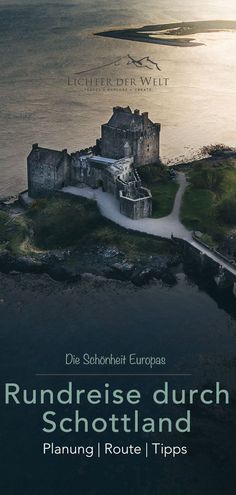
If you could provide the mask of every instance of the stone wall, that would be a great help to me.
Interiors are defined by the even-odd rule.
[[[93,188],[96,188],[100,186],[102,182],[102,168],[92,166],[89,161],[89,157],[79,157],[75,155],[72,155],[71,166],[71,183],[75,185],[80,182],[88,185]]]
[[[152,128],[149,128],[142,133],[133,131],[125,131],[113,128],[106,125],[102,125],[101,155],[110,158],[121,159],[126,153],[125,149],[129,144],[130,152],[130,156],[134,156],[134,166],[140,166],[159,162],[160,152],[160,127],[158,124],[154,124]]]
[[[133,145],[135,161],[135,166],[142,166],[147,164],[151,164],[158,163],[160,155],[160,128],[158,124],[155,124],[153,128],[146,131],[144,135],[134,140],[134,145]]]
[[[104,191],[110,193],[114,195],[116,195],[116,177],[112,176],[107,170],[104,170],[102,174],[102,186]]]
[[[126,131],[119,130],[111,127],[107,125],[102,125],[101,129],[102,131],[101,148],[101,152],[102,156],[110,158],[119,159],[124,157],[124,147],[127,140],[127,135]]]
[[[136,199],[129,198],[131,197],[124,196],[124,192],[120,191],[120,196],[119,200],[120,204],[120,212],[124,215],[129,217],[135,220],[142,218],[149,217],[152,215],[152,197],[150,191],[145,188],[141,188],[139,193],[143,193],[143,197],[140,197]]]
[[[67,150],[63,151],[60,162],[56,164],[54,163],[49,163],[45,164],[40,158],[40,151],[35,147],[33,155],[29,155],[27,162],[28,184],[29,196],[33,198],[44,194],[48,194],[53,191],[57,190],[70,183],[70,158],[66,151]]]

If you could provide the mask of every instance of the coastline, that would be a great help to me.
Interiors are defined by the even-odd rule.
[[[110,202],[110,195],[98,190],[92,190],[86,195],[87,189],[65,188],[66,189],[76,189],[76,195],[68,191],[58,191],[52,200],[48,198],[30,205],[17,198],[7,198],[0,200],[0,212],[3,229],[3,235],[0,253],[0,272],[5,273],[17,273],[47,274],[56,281],[78,282],[84,274],[122,281],[129,281],[138,286],[144,285],[152,280],[160,280],[164,283],[171,286],[176,284],[174,269],[183,262],[192,264],[202,270],[211,270],[211,277],[219,277],[219,284],[225,289],[231,288],[234,281],[234,264],[230,265],[232,274],[226,273],[231,260],[205,241],[205,236],[195,235],[182,224],[180,214],[183,210],[182,197],[188,184],[183,171],[188,172],[195,162],[183,164],[180,168],[176,166],[180,187],[176,195],[171,213],[167,217],[145,219],[145,226],[142,220],[131,221],[118,213],[117,205],[107,210],[103,203],[105,195]],[[71,243],[63,236],[62,213],[65,207],[73,212],[76,204],[81,204],[80,217],[83,211],[85,224],[74,225]],[[88,205],[94,215],[92,225],[87,220]],[[52,245],[43,234],[45,228],[49,229]],[[48,226],[43,227],[42,220],[50,216]],[[57,230],[52,234],[50,225],[57,225]],[[95,202],[95,191],[101,201]],[[222,265],[226,271],[221,273]],[[209,162],[215,164],[212,158]]]
[[[110,31],[98,33],[93,33],[97,36],[116,38],[123,40],[133,41],[138,42],[155,44],[171,46],[178,47],[189,47],[204,46],[204,43],[195,42],[194,39],[186,40],[170,40],[159,38],[152,38],[148,36],[140,36],[137,34],[133,34],[128,31]]]
[[[142,286],[154,279],[159,280],[168,285],[173,285],[177,282],[171,268],[178,266],[182,261],[181,251],[178,249],[176,254],[159,254],[155,253],[146,255],[143,254],[134,256],[132,260],[127,259],[126,253],[123,252],[115,246],[108,248],[102,245],[93,248],[81,249],[77,248],[50,250],[39,253],[25,255],[9,253],[7,250],[0,252],[0,272],[7,274],[16,273],[47,274],[54,280],[60,282],[78,282],[89,274],[94,278],[101,277],[105,279],[109,279],[126,282],[130,282],[137,286]],[[173,241],[168,241],[170,245]]]
[[[200,42],[195,41],[195,39],[187,37],[191,35],[229,30],[236,30],[236,21],[218,20],[206,20],[204,21],[195,21],[164,24],[156,24],[145,26],[138,28],[123,29],[100,32],[94,33],[95,36],[99,36],[115,38],[133,41],[171,46],[180,47],[190,47],[205,46],[205,44]],[[175,38],[166,39],[169,37],[176,36]],[[160,36],[157,38],[153,37],[155,36]]]

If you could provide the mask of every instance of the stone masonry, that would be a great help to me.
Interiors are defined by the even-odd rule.
[[[118,199],[121,213],[133,219],[151,216],[152,212],[152,199],[151,192],[143,187],[136,167],[147,164],[158,163],[159,159],[159,144],[160,124],[153,124],[149,119],[147,113],[140,114],[136,109],[133,114],[130,108],[115,107],[111,118],[108,123],[102,126],[102,137],[97,144],[96,151],[100,148],[100,154],[95,154],[92,150],[85,153],[78,151],[69,155],[66,149],[59,151],[41,147],[37,144],[33,145],[27,160],[28,180],[28,193],[31,198],[36,198],[62,189],[66,186],[86,184],[93,188],[101,187],[104,191],[112,194]]]
[[[147,111],[141,114],[138,110],[131,111],[130,107],[123,108],[121,107],[113,107],[113,114],[108,123],[102,125],[100,145],[101,155],[106,157],[119,159],[125,156],[133,156],[135,167],[158,163],[160,159],[160,129],[161,127],[159,123],[154,123],[149,119]]]

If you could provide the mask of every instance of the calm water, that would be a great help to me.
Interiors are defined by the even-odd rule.
[[[202,19],[236,19],[236,6],[234,1],[149,0],[145,3],[136,0],[109,2],[98,0],[63,2],[54,1],[46,2],[12,0],[5,4],[0,0],[1,109],[0,162],[0,194],[15,193],[26,186],[25,157],[33,142],[46,146],[74,150],[91,144],[99,135],[101,122],[106,121],[114,105],[129,105],[149,111],[153,120],[162,122],[162,154],[166,162],[182,156],[189,156],[205,144],[216,142],[235,144],[236,128],[235,104],[236,86],[235,62],[236,33],[229,32],[196,36],[207,46],[188,49],[149,45],[92,36],[94,32],[114,27]],[[0,346],[1,382],[18,380],[25,386],[58,386],[57,378],[37,379],[35,373],[64,372],[63,358],[66,352],[130,353],[164,355],[167,359],[167,372],[192,373],[192,378],[171,379],[171,384],[178,386],[200,386],[220,380],[235,393],[235,342],[236,336],[235,299],[201,283],[200,287],[180,273],[176,287],[168,289],[158,284],[139,289],[117,283],[70,285],[56,283],[45,277],[17,276],[0,276]],[[80,493],[84,495],[127,495],[205,495],[205,493],[231,495],[235,482],[235,445],[230,441],[236,434],[234,401],[228,410],[195,414],[192,433],[188,440],[192,455],[172,463],[153,459],[146,463],[143,459],[111,459],[103,461],[57,458],[44,458],[40,452],[42,442],[47,440],[41,433],[41,413],[38,408],[1,409],[1,466],[0,487],[5,495],[29,495]],[[75,72],[106,63],[128,53],[138,58],[149,55],[161,65],[163,77],[170,77],[169,87],[150,93],[85,93],[67,86],[67,77]],[[129,382],[112,378],[112,386],[138,386],[144,394],[157,385],[156,380],[138,379]],[[75,444],[81,441],[72,435],[66,438],[59,435],[50,441]],[[117,78],[120,68],[112,67],[106,70],[106,75]],[[93,386],[102,385],[104,379],[94,379]],[[83,386],[91,387],[91,378],[83,381]],[[181,440],[172,436],[168,441],[177,444]],[[129,69],[128,75],[137,76],[135,69]],[[146,440],[129,437],[128,442]],[[122,77],[128,70],[122,67]]]
[[[206,387],[218,380],[232,391],[232,400],[235,396],[235,352],[236,322],[232,315],[235,311],[235,299],[218,295],[215,289],[208,294],[179,272],[177,285],[170,290],[157,284],[139,290],[124,284],[112,282],[101,284],[84,283],[76,286],[61,285],[43,277],[21,276],[1,277],[0,291],[1,303],[0,307],[1,329],[0,343],[1,363],[1,381],[18,381],[23,387],[64,387],[69,378],[35,378],[35,373],[58,373],[69,372],[64,363],[65,352],[80,354],[84,352],[114,354],[135,352],[139,355],[164,355],[167,359],[166,373],[192,373],[191,377],[169,378],[170,385],[176,387]],[[234,401],[230,407],[217,410],[211,408],[193,412],[192,433],[188,437],[174,434],[163,439],[171,445],[183,442],[190,448],[190,455],[174,462],[151,458],[148,462],[141,458],[107,458],[100,461],[75,457],[44,457],[41,453],[42,442],[52,441],[57,444],[76,445],[82,442],[95,443],[98,439],[96,435],[54,434],[49,436],[41,433],[42,424],[40,407],[14,407],[1,409],[2,439],[2,472],[0,486],[10,495],[15,493],[14,483],[17,479],[17,494],[31,494],[33,484],[35,494],[66,494],[70,485],[70,491],[81,491],[88,494],[128,493],[138,495],[170,494],[174,492],[183,495],[205,493],[205,485],[209,484],[208,493],[216,495],[230,494],[235,482],[234,462],[236,451],[231,439],[236,435]],[[103,387],[108,380],[111,387],[126,388],[139,387],[144,398],[143,414],[156,416],[159,411],[153,410],[147,395],[163,382],[164,378],[71,378],[76,387]],[[103,435],[101,440],[142,443],[147,440],[164,441],[159,435],[147,436],[141,434],[134,436]],[[72,415],[73,406],[58,409],[59,416]],[[98,407],[95,412],[105,417],[108,410]],[[84,405],[83,414],[90,414]],[[112,370],[99,368],[99,372]],[[146,368],[137,371],[150,372]]]
[[[145,4],[139,0],[109,2],[102,0],[51,2],[24,2],[15,0],[7,3],[0,2],[0,45],[1,67],[0,82],[1,98],[0,175],[1,179],[0,194],[14,193],[25,187],[26,181],[25,158],[33,142],[38,142],[42,145],[60,149],[67,147],[70,151],[93,144],[100,133],[100,124],[108,119],[114,105],[129,105],[149,111],[153,120],[162,122],[162,157],[166,162],[190,156],[203,145],[219,142],[234,145],[236,132],[235,100],[236,94],[236,33],[231,32],[204,34],[196,36],[205,46],[186,49],[124,41],[93,36],[94,32],[120,26],[140,26],[145,24],[205,19],[236,19],[236,6],[233,0],[206,1],[178,0],[148,0]],[[67,78],[75,72],[107,63],[117,57],[129,54],[138,58],[148,56],[157,61],[162,68],[161,77],[169,77],[169,85],[147,93],[125,92],[86,93],[75,87],[68,87]],[[138,69],[111,67],[96,75],[110,77],[134,77],[141,75]],[[145,75],[151,75],[146,70]]]

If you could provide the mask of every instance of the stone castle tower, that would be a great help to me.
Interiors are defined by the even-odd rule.
[[[30,197],[35,197],[52,192],[61,188],[68,184],[70,180],[70,163],[71,159],[66,149],[59,151],[40,147],[38,144],[33,144],[32,149],[27,159],[28,179],[28,189]]]
[[[147,112],[140,114],[139,110],[131,111],[130,107],[114,107],[112,116],[106,124],[102,125],[100,147],[102,156],[110,158],[119,159],[123,157],[133,156],[134,160],[134,164],[136,167],[144,165],[158,163],[160,158],[160,129],[161,127],[159,123],[153,123],[149,118]]]
[[[151,191],[142,186],[141,180],[136,167],[151,164],[157,164],[159,160],[160,132],[160,124],[154,123],[149,119],[147,112],[140,114],[139,110],[131,111],[130,107],[114,107],[113,114],[107,124],[102,125],[101,133],[102,137],[97,141],[97,145],[87,150],[79,150],[71,154],[65,150],[56,150],[42,147],[34,143],[27,159],[28,181],[28,194],[30,198],[36,198],[40,196],[46,196],[56,191],[66,192],[63,189],[81,187],[81,184],[96,188],[102,187],[103,191],[112,194],[119,202],[120,212],[133,219],[148,217],[152,215],[152,196]]]

